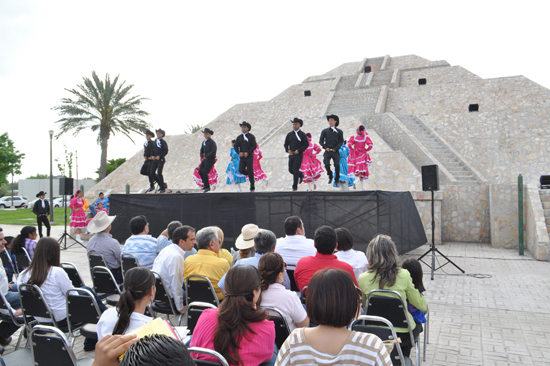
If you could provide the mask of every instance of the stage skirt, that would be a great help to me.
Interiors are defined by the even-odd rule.
[[[218,174],[215,168],[215,164],[217,161],[217,157],[216,160],[213,166],[208,175],[209,185],[210,183],[211,188],[217,186],[218,182]],[[199,166],[195,168],[194,172],[193,173],[193,179],[200,189],[204,188],[204,184],[201,177],[200,178],[199,171],[200,164],[199,162]]]
[[[246,181],[246,176],[240,173],[239,172],[238,170],[240,159],[237,159],[233,158],[233,161],[230,162],[226,170],[227,177],[226,184],[229,185],[236,183],[245,183]]]
[[[318,180],[321,176],[324,170],[320,161],[315,156],[309,155],[304,154],[302,164],[300,168],[300,172],[302,172],[304,176],[303,177],[303,182],[308,183],[312,183]]]
[[[365,152],[358,152],[353,150],[350,151],[350,155],[348,160],[349,164],[349,174],[353,175],[361,180],[365,180],[369,178],[370,174],[369,169],[372,161],[369,154]]]

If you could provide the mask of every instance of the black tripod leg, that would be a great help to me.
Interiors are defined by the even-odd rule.
[[[432,248],[429,249],[423,254],[418,258],[419,261],[427,255],[432,251]]]
[[[447,260],[447,262],[453,265],[454,266],[463,273],[465,273],[465,271],[463,270],[451,260],[443,254],[436,248],[433,249],[436,251],[437,251],[437,253]]]

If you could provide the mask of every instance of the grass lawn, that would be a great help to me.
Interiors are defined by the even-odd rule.
[[[11,225],[26,225],[37,226],[36,215],[33,213],[31,208],[24,208],[22,209],[11,210],[3,209],[0,210],[0,224]],[[55,221],[54,226],[59,226],[64,225],[64,208],[54,208],[54,217]],[[67,220],[69,224],[70,218],[70,210],[71,209],[67,208]]]

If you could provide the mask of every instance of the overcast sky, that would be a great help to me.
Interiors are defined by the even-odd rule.
[[[94,70],[103,78],[106,72],[135,85],[133,93],[149,98],[142,107],[151,114],[147,119],[155,128],[164,128],[168,134],[183,134],[190,125],[204,125],[236,104],[269,100],[291,85],[298,84],[309,76],[321,74],[344,63],[358,61],[366,57],[416,55],[432,60],[446,60],[452,65],[459,65],[484,78],[523,75],[546,87],[550,87],[548,25],[549,1],[432,1],[250,1],[54,1],[0,0],[0,134],[7,131],[18,149],[26,154],[20,179],[38,173],[49,174],[49,129],[59,130],[58,115],[50,109],[69,94],[63,88],[73,88]],[[79,178],[96,177],[95,170],[99,167],[100,149],[96,142],[97,135],[90,131],[75,137],[66,135],[54,141],[54,158],[64,159],[63,141],[70,151],[78,151]],[[134,134],[135,145],[124,136],[113,136],[109,142],[108,158],[130,158],[141,148],[142,136]]]

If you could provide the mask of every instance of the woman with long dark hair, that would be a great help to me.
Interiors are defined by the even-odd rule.
[[[296,328],[307,327],[309,324],[309,319],[305,310],[300,300],[295,292],[288,290],[282,285],[286,269],[286,265],[281,255],[277,253],[266,253],[259,259],[258,269],[260,273],[262,294],[261,299],[261,306],[270,307],[275,307],[281,310],[286,319],[291,332]]]
[[[23,284],[35,285],[39,287],[44,295],[44,299],[49,306],[51,310],[58,327],[63,328],[67,327],[67,322],[66,295],[67,291],[74,288],[70,279],[60,263],[60,247],[58,241],[50,237],[44,237],[39,240],[35,250],[35,254],[28,268],[20,274],[17,279],[17,283],[19,287]],[[94,350],[96,341],[92,339],[86,339],[84,350]],[[100,299],[96,296],[97,301],[101,311],[107,310],[106,306],[102,303]],[[52,321],[48,318],[44,318],[36,317],[37,321],[43,324]],[[95,294],[89,287],[81,287],[83,288]]]
[[[351,265],[354,271],[356,278],[361,274],[367,271],[367,266],[368,262],[365,253],[357,251],[353,249],[354,245],[354,241],[353,236],[349,230],[345,228],[336,228],[335,231],[337,236],[338,250],[335,254],[339,260],[347,263]]]
[[[97,325],[98,340],[109,334],[125,334],[153,320],[151,317],[144,315],[147,306],[155,296],[155,277],[153,273],[145,267],[135,267],[126,272],[124,279],[124,289],[116,306],[105,311],[102,315]]]
[[[255,267],[248,265],[239,265],[231,268],[227,273],[225,281],[225,298],[218,309],[208,309],[203,312],[198,321],[194,331],[190,346],[212,349],[222,354],[230,365],[256,366],[267,361],[272,365],[274,361],[275,335],[274,323],[267,320],[269,314],[258,309],[261,290],[259,271]],[[206,355],[191,353],[194,358],[215,361],[215,359]]]
[[[406,270],[401,268],[397,250],[395,244],[389,236],[385,235],[377,235],[368,245],[366,252],[368,263],[368,271],[359,276],[358,281],[359,286],[363,292],[363,300],[365,300],[372,289],[381,289],[394,290],[400,293],[403,299],[407,301],[413,306],[423,312],[427,311],[426,300],[414,286],[410,273]],[[408,330],[408,328],[399,327],[395,327],[398,336],[402,339],[401,348],[404,356],[409,357],[412,346]],[[414,328],[412,333],[416,337],[422,330],[422,325],[414,321],[413,317],[409,312],[409,321]]]
[[[10,253],[13,257],[11,258],[14,260],[14,256],[23,253],[22,247],[26,249],[31,259],[33,258],[35,249],[37,244],[36,239],[38,235],[36,227],[32,226],[24,226],[21,230],[20,234],[15,237],[11,243],[10,248]]]

